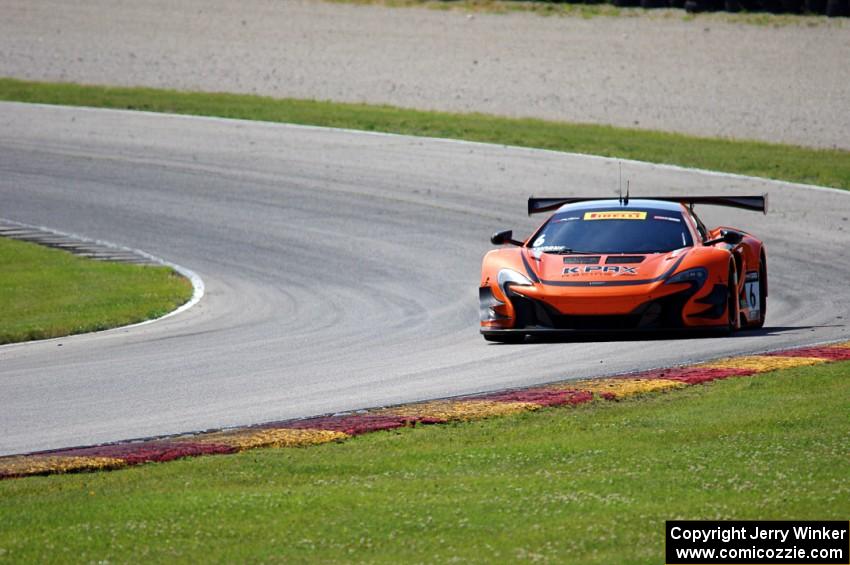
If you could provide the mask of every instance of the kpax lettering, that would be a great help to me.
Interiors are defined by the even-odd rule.
[[[635,267],[617,266],[612,266],[608,265],[604,266],[598,265],[591,265],[593,266],[577,267],[579,266],[563,268],[563,275],[573,275],[597,273],[601,274],[622,275],[637,275],[637,270]]]

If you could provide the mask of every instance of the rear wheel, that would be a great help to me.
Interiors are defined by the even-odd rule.
[[[751,327],[756,328],[762,328],[764,325],[766,317],[767,300],[767,269],[764,259],[762,258],[759,271],[759,319],[751,324]]]

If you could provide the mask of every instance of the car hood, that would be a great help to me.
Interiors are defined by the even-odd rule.
[[[584,254],[580,255],[545,253],[532,250],[524,250],[527,264],[540,280],[548,283],[583,286],[600,285],[639,284],[659,281],[671,275],[688,252],[687,247],[667,253],[633,254]]]

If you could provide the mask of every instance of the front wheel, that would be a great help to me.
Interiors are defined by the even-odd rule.
[[[767,270],[763,260],[762,260],[759,272],[759,319],[751,324],[751,327],[757,329],[763,327],[766,319],[767,297]]]
[[[728,291],[727,304],[727,323],[726,332],[729,336],[738,328],[739,320],[739,300],[737,288],[737,272],[734,266],[730,266],[727,284]]]

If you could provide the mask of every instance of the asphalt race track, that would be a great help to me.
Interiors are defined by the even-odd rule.
[[[492,232],[512,227],[523,238],[539,220],[524,217],[528,195],[615,195],[617,174],[616,161],[515,148],[225,120],[1,103],[0,108],[0,217],[55,228],[144,250],[194,270],[207,284],[204,300],[186,312],[154,324],[56,340],[0,347],[0,455],[4,454],[267,421],[627,371],[849,337],[850,286],[847,282],[850,241],[850,193],[632,163],[622,165],[634,195],[668,193],[770,193],[770,214],[703,207],[705,223],[738,226],[763,237],[767,244],[771,291],[766,329],[729,338],[659,339],[582,339],[575,342],[489,345],[477,333],[477,289],[480,261]]]

